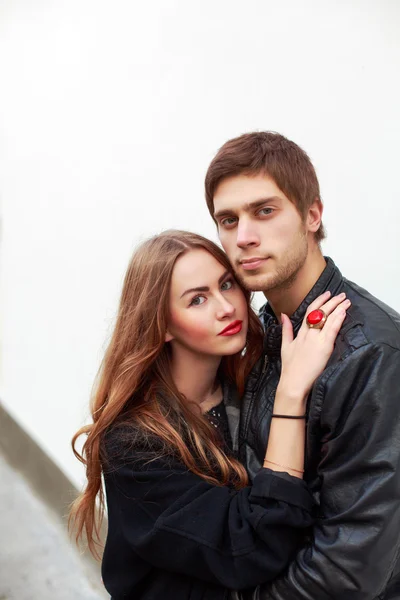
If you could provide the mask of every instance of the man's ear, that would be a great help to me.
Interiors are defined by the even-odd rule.
[[[168,342],[174,339],[174,338],[167,330],[165,338],[165,342]]]
[[[307,227],[309,232],[315,233],[320,228],[322,219],[323,209],[323,205],[320,199],[318,197],[311,205],[308,210],[306,221]]]

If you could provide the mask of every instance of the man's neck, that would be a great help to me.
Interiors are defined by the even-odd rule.
[[[319,248],[319,247],[309,251],[307,258],[290,287],[284,288],[277,288],[270,290],[264,294],[277,318],[280,323],[281,317],[281,313],[291,316],[297,309],[320,277],[326,266],[326,262]]]

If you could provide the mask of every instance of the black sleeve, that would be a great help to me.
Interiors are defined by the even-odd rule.
[[[136,446],[131,460],[107,470],[105,476],[109,513],[118,514],[120,532],[136,554],[154,567],[191,576],[229,588],[241,589],[271,580],[284,570],[298,547],[304,529],[312,524],[312,498],[307,486],[302,480],[288,476],[290,479],[281,478],[268,469],[261,469],[254,480],[253,486],[236,491],[228,487],[212,485],[190,471],[177,459],[166,456],[146,458],[148,447],[140,448]]]
[[[265,600],[325,600],[333,598],[350,598],[354,600],[372,600],[381,596],[391,577],[400,548],[400,486],[399,482],[400,456],[400,352],[388,346],[380,345],[368,345],[356,351],[342,362],[318,393],[323,401],[321,424],[324,435],[319,472],[322,482],[320,501],[320,515],[313,528],[313,543],[299,551],[286,573],[270,584],[261,587],[259,598]]]

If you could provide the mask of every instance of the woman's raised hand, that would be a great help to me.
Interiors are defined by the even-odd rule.
[[[309,307],[296,339],[293,335],[293,328],[290,320],[287,315],[282,314],[282,346],[281,350],[282,366],[281,376],[278,389],[283,392],[286,398],[300,399],[305,400],[316,379],[323,371],[332,353],[335,341],[346,316],[346,311],[351,304],[344,293],[330,298],[330,291],[319,296]],[[313,310],[321,309],[328,316],[322,329],[310,328],[307,323],[307,317]]]

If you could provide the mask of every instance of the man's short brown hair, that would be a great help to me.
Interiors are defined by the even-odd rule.
[[[320,200],[320,193],[318,180],[313,166],[307,154],[296,144],[278,133],[268,131],[248,133],[227,141],[220,149],[212,161],[208,169],[205,180],[205,189],[207,206],[212,217],[214,213],[214,195],[218,186],[224,179],[242,174],[247,175],[257,175],[262,173],[272,178],[280,189],[296,207],[300,215],[304,218],[308,209],[315,200]],[[319,242],[326,237],[322,222],[315,236],[316,241]]]

